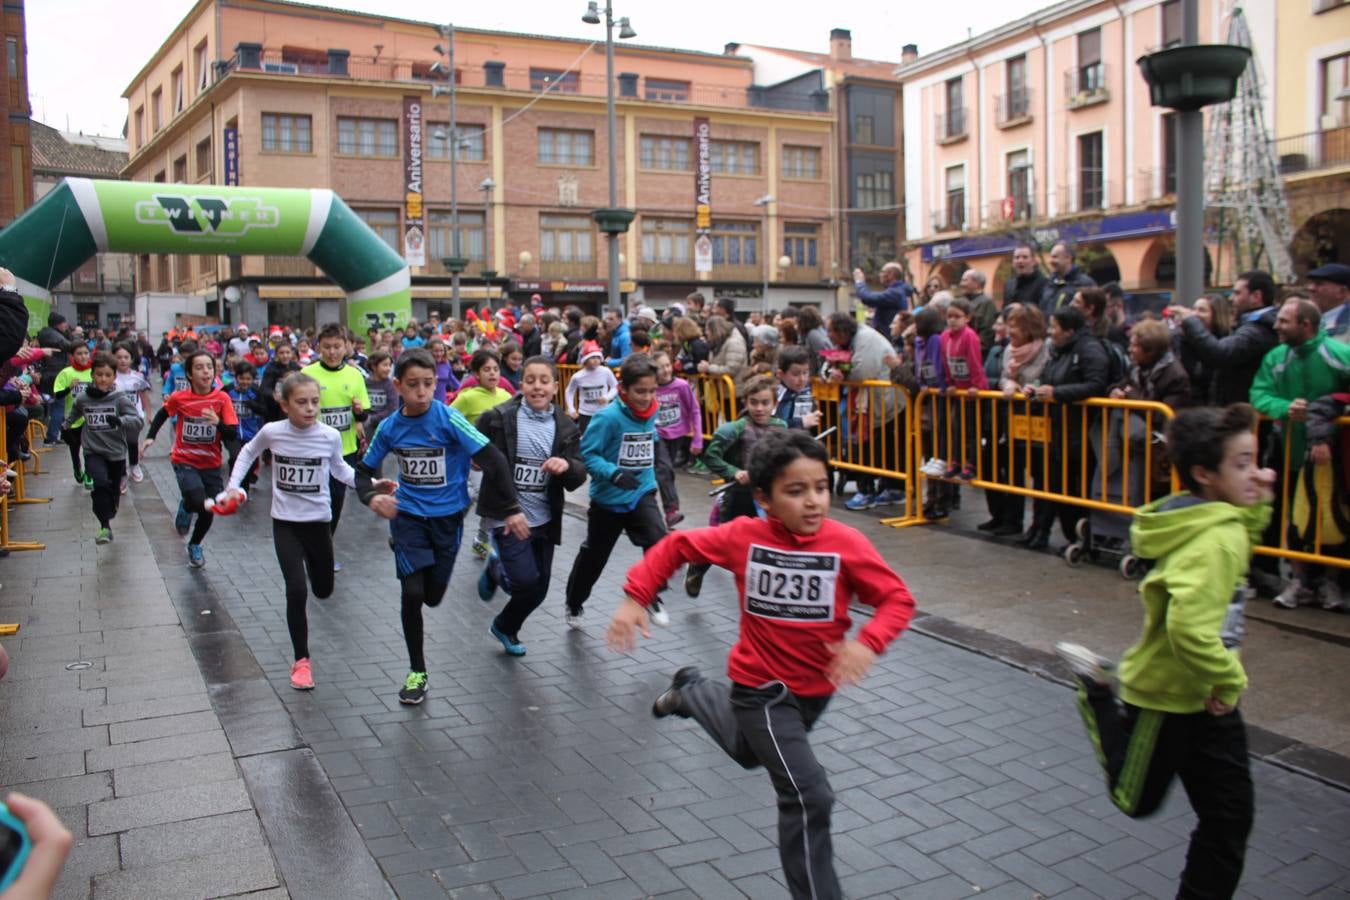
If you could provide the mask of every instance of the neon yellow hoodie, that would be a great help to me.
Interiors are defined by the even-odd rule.
[[[1157,565],[1143,581],[1139,590],[1145,613],[1143,633],[1138,642],[1124,653],[1119,665],[1120,697],[1138,707],[1175,713],[1201,712],[1210,695],[1230,704],[1235,704],[1248,683],[1236,651],[1225,648],[1220,635],[1233,593],[1245,579],[1252,548],[1272,514],[1269,502],[1243,508],[1226,502],[1206,501],[1185,492],[1159,500],[1138,510],[1131,528],[1132,550],[1142,558],[1157,560]]]

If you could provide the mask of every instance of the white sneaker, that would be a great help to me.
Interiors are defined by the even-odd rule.
[[[140,463],[131,467],[131,477],[132,481],[139,483],[144,480],[144,473]]]
[[[128,478],[125,476],[123,476],[120,481],[119,490],[121,495],[126,495],[128,488]]]
[[[1333,574],[1327,577],[1319,591],[1320,606],[1324,610],[1338,612],[1350,612],[1350,603],[1344,597],[1335,579],[1335,575]]]
[[[930,477],[939,478],[944,477],[947,472],[947,465],[945,461],[934,457],[924,464],[922,470],[924,474]]]
[[[569,611],[565,613],[564,620],[568,628],[574,630],[581,630],[583,623],[581,612],[573,613]]]
[[[1066,642],[1059,642],[1054,646],[1057,653],[1075,674],[1086,681],[1104,686],[1110,683],[1110,661],[1080,645]]]
[[[659,602],[653,604],[649,609],[650,618],[653,624],[664,627],[669,626],[670,622],[670,618],[669,614]]]
[[[1273,605],[1278,608],[1289,609],[1312,605],[1317,599],[1314,592],[1306,587],[1299,581],[1294,580],[1289,583],[1273,601]]]

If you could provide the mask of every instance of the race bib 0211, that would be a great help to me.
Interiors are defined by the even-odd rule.
[[[548,474],[541,467],[544,460],[532,457],[518,457],[514,465],[514,482],[518,491],[525,491],[533,493],[543,492],[547,485]]]
[[[352,420],[352,409],[349,405],[340,407],[321,407],[319,421],[339,431],[346,431],[351,428]]]
[[[837,554],[792,552],[751,544],[745,575],[746,610],[749,614],[771,619],[800,622],[831,622],[834,618],[835,595],[840,559]]]
[[[295,457],[273,454],[273,469],[276,488],[281,491],[294,494],[316,494],[321,492],[322,459],[318,458]]]
[[[655,455],[654,432],[630,432],[622,435],[617,464],[620,468],[629,469],[648,469],[653,467]]]
[[[439,487],[446,485],[446,474],[445,451],[440,448],[425,448],[407,447],[394,449],[399,465],[399,479],[404,485],[428,487]]]

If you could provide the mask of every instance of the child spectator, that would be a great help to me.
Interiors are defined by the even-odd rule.
[[[573,374],[565,392],[565,401],[568,415],[575,419],[583,436],[591,418],[607,405],[618,394],[618,385],[613,372],[603,365],[603,354],[597,342],[587,341],[583,344],[581,359],[582,369]]]
[[[692,388],[686,380],[674,378],[672,361],[669,352],[661,349],[650,357],[657,368],[657,382],[656,397],[659,405],[656,417],[657,441],[655,469],[667,526],[672,527],[684,520],[675,483],[675,469],[683,466],[691,455],[697,456],[703,448],[701,409]]]
[[[970,327],[971,303],[965,298],[954,298],[946,309],[947,330],[940,336],[946,391],[951,396],[963,391],[971,393],[971,399],[960,399],[948,407],[953,420],[950,425],[962,450],[959,472],[957,468],[958,459],[953,455],[947,472],[965,482],[975,478],[975,461],[979,435],[976,426],[976,405],[972,397],[976,391],[989,389],[985,373],[979,335]]]

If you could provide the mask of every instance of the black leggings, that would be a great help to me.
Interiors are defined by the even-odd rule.
[[[67,444],[70,454],[73,471],[78,477],[83,471],[81,463],[82,426],[74,428],[66,428],[62,433],[62,437]]]
[[[126,472],[126,461],[122,459],[113,459],[86,451],[84,455],[84,473],[93,480],[92,503],[93,511],[101,526],[105,528],[109,527],[119,508],[121,482]]]
[[[347,488],[345,484],[337,479],[330,477],[329,488],[330,492],[331,520],[329,525],[331,535],[336,532],[343,510]],[[360,452],[344,455],[344,460],[353,468],[362,458]]]
[[[309,657],[307,638],[308,633],[306,608],[309,590],[319,599],[327,599],[334,591],[333,550],[328,521],[294,522],[273,519],[274,546],[285,584],[287,607],[287,624],[296,661]]]
[[[442,602],[449,581],[439,581],[433,568],[424,568],[400,579],[401,589],[401,611],[402,623],[409,656],[411,671],[426,672],[422,606],[436,607]]]
[[[218,467],[214,469],[197,469],[186,464],[174,463],[174,469],[185,509],[197,517],[188,543],[200,545],[213,524],[214,515],[205,509],[205,502],[208,496],[213,497],[222,491],[224,486]]]

